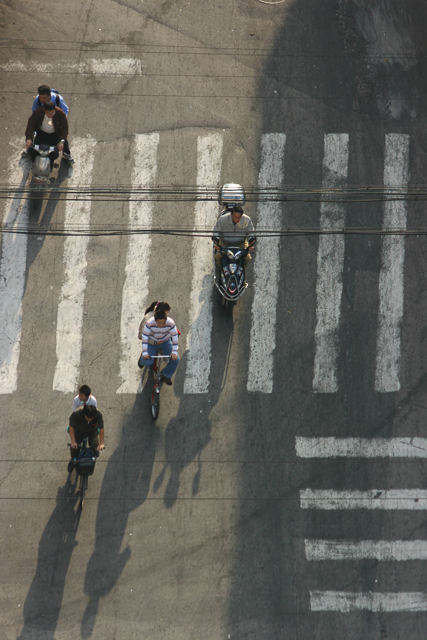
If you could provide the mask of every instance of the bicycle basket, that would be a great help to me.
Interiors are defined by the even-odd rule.
[[[89,448],[80,452],[79,456],[75,461],[75,467],[77,474],[82,475],[86,475],[88,476],[93,474],[95,465],[96,459],[91,450]]]

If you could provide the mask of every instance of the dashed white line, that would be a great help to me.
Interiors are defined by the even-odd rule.
[[[211,357],[212,301],[213,282],[212,277],[212,242],[210,238],[204,238],[194,237],[192,245],[192,259],[193,271],[190,304],[190,328],[187,338],[188,359],[183,393],[190,394],[208,393]],[[214,133],[204,136],[199,136],[197,144],[197,160],[198,164],[197,181],[198,186],[216,187],[220,184],[223,141],[222,133]],[[195,228],[213,229],[219,213],[219,207],[217,202],[197,202],[195,206]]]
[[[141,59],[131,58],[110,58],[99,59],[91,58],[77,63],[47,63],[29,62],[23,63],[18,61],[0,64],[0,69],[9,72],[21,72],[51,74],[58,73],[75,72],[84,75],[141,75],[142,71]]]
[[[257,242],[254,263],[254,295],[252,307],[252,323],[250,337],[250,349],[247,390],[251,392],[273,393],[273,355],[276,343],[276,322],[280,265],[280,258],[279,254],[280,238],[266,238],[260,237]],[[283,182],[283,161],[286,138],[285,134],[275,133],[270,133],[262,135],[261,142],[261,165],[258,181],[259,186],[280,186]],[[281,229],[281,203],[262,203],[258,205],[257,218],[257,230],[268,229]]]
[[[89,242],[89,236],[67,236],[64,245],[64,276],[58,309],[56,337],[56,351],[57,361],[53,381],[53,389],[65,393],[74,392],[78,381],[82,343],[83,309],[86,284],[87,249]],[[91,186],[96,140],[88,136],[84,138],[73,138],[73,152],[76,162],[74,166],[72,175],[68,181],[68,187]],[[89,200],[77,202],[69,200],[66,203],[64,229],[69,230],[78,229],[89,230],[90,224],[91,203]]]
[[[394,236],[390,235],[382,237],[381,266],[379,281],[379,301],[375,387],[375,391],[388,393],[398,391],[400,387],[401,322],[403,315],[404,293],[404,270],[405,240],[404,236]],[[384,187],[406,187],[409,179],[409,136],[404,134],[387,134],[385,142]],[[405,201],[388,201],[384,203],[383,228],[405,230],[407,226],[407,205]]]
[[[0,394],[12,393],[17,389],[18,367],[19,360],[22,322],[22,304],[25,288],[27,249],[27,234],[3,233],[1,245],[0,280]],[[16,195],[10,205],[7,200],[6,209],[2,224],[11,227],[27,227],[29,214],[29,200],[23,200],[21,195]],[[19,160],[23,147],[10,156],[8,164],[8,181],[10,185],[19,184],[21,188],[26,184],[31,164],[28,160]],[[20,143],[16,140],[16,146]]]
[[[326,235],[320,235],[317,260],[317,281],[316,290],[317,298],[315,339],[316,345],[314,365],[313,391],[319,393],[335,393],[338,388],[336,366],[338,346],[338,333],[340,316],[343,282],[342,278],[344,259],[344,235]],[[337,188],[344,187],[347,181],[349,145],[349,134],[326,134],[324,139],[323,188]],[[321,205],[321,213],[320,226],[322,230],[331,230],[343,228],[345,220],[345,205],[324,201]]]
[[[339,457],[354,458],[427,458],[427,439],[423,438],[336,438],[332,437],[320,438],[312,438],[296,437],[296,456],[303,458],[335,458]]]
[[[141,373],[137,366],[137,360],[141,353],[141,344],[138,344],[137,335],[139,324],[143,317],[148,297],[149,264],[151,248],[151,237],[147,234],[135,234],[129,236],[125,273],[126,274],[122,297],[121,328],[121,334],[122,352],[120,364],[120,376],[122,383],[116,393],[138,393],[142,392]],[[148,187],[154,184],[157,174],[157,153],[159,141],[159,133],[135,135],[134,164],[131,177],[132,185]],[[153,214],[153,202],[131,201],[129,207],[130,228],[151,227]]]

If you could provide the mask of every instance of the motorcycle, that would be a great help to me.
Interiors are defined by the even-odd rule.
[[[35,142],[36,133],[35,133],[31,147],[39,153],[33,160],[30,172],[31,173],[30,186],[32,188],[48,187],[50,184],[50,177],[52,170],[51,161],[48,155],[58,149],[56,146],[49,146],[45,144],[36,145]],[[61,140],[61,144],[65,143]]]
[[[226,307],[230,306],[242,296],[248,285],[245,278],[245,259],[249,252],[248,248],[235,247],[229,246],[220,249],[221,261],[221,265],[218,266],[215,259],[215,248],[213,249],[214,283],[216,287],[221,295],[222,304]],[[220,216],[226,212],[228,207],[235,205],[243,206],[245,202],[245,195],[242,187],[235,183],[228,183],[221,188],[218,201],[225,208],[221,211]]]

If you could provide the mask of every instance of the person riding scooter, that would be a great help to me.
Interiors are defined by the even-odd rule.
[[[250,217],[244,214],[242,207],[235,205],[230,205],[226,210],[218,219],[213,230],[213,234],[212,239],[216,253],[215,258],[216,263],[220,266],[221,260],[220,249],[229,246],[244,248],[248,248],[249,252],[254,251],[256,239],[252,234],[255,230]],[[251,259],[248,254],[247,259]]]
[[[56,150],[49,153],[50,163],[52,168],[54,160],[59,157],[59,153],[63,148],[63,144],[61,141],[66,140],[68,135],[68,122],[64,112],[51,101],[48,101],[35,110],[28,120],[25,133],[26,141],[26,148],[33,161],[38,154],[37,150],[33,146],[33,140],[35,145],[45,144],[51,147],[56,146]]]

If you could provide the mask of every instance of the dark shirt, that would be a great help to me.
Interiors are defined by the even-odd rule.
[[[89,435],[96,430],[104,429],[103,417],[100,411],[96,410],[96,414],[95,415],[90,422],[88,422],[82,412],[84,407],[80,407],[80,408],[73,412],[70,417],[69,422],[70,426],[77,430],[81,433]]]
[[[58,139],[66,139],[68,135],[68,121],[63,111],[59,107],[55,107],[55,113],[52,119],[52,123],[54,127]],[[33,139],[33,134],[41,128],[45,114],[43,107],[37,108],[28,120],[25,135],[26,139]]]

